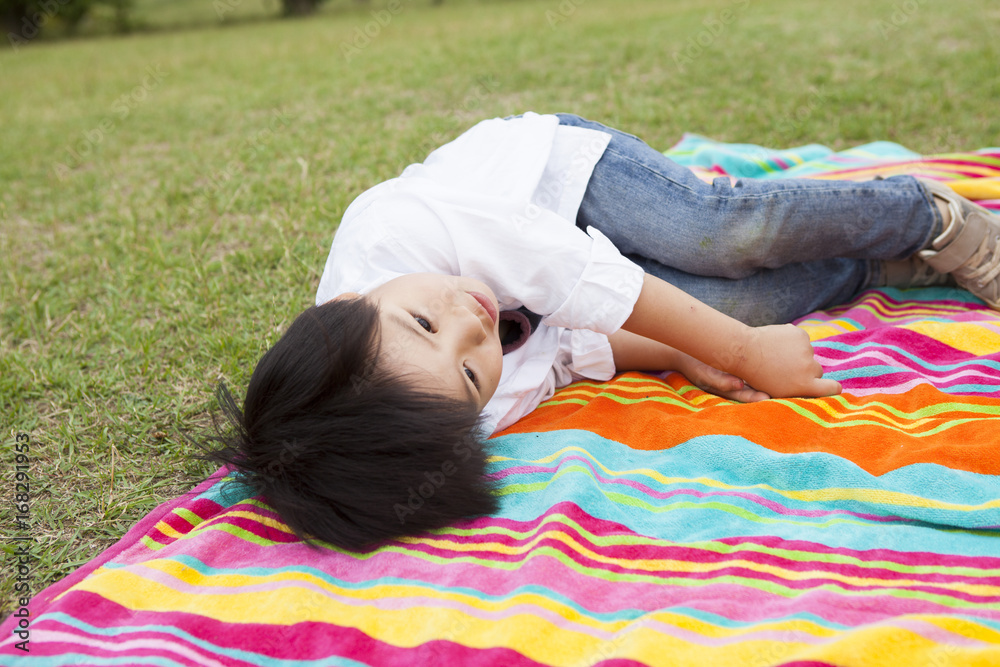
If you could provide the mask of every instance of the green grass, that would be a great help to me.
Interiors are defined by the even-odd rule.
[[[43,43],[0,53],[2,140],[0,146],[0,424],[4,499],[13,497],[15,432],[31,434],[31,532],[35,592],[106,549],[153,506],[188,489],[211,469],[192,459],[188,440],[209,430],[213,388],[223,378],[240,394],[255,363],[297,312],[310,305],[336,224],[351,199],[480,119],[525,111],[572,111],[623,128],[664,149],[689,130],[724,140],[783,146],[817,142],[840,148],[876,139],[894,140],[926,153],[1000,145],[999,7],[987,0],[906,5],[847,0],[835,3],[796,0],[447,2],[441,8],[413,0],[348,61],[343,47],[374,21],[371,8],[345,7],[307,20],[240,23],[229,27]],[[13,556],[6,555],[0,585],[0,603],[9,610],[13,596]],[[4,539],[18,534],[7,499],[0,512]]]

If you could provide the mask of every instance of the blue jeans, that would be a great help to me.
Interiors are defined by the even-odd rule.
[[[700,300],[750,325],[788,322],[814,310],[845,302],[881,279],[881,260],[903,260],[927,245],[941,227],[941,217],[929,193],[914,177],[902,176],[864,182],[799,179],[768,180],[716,178],[710,185],[635,137],[570,114],[557,114],[561,124],[593,128],[613,135],[590,180],[576,222],[583,228],[592,225],[605,234],[623,254],[648,272],[676,286]]]

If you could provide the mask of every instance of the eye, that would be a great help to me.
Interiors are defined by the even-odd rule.
[[[469,368],[465,368],[464,370],[466,374],[470,379],[473,383],[478,390],[480,387],[479,383],[477,380],[476,374]]]
[[[432,332],[432,327],[428,320],[418,315],[414,315],[414,318],[420,326],[429,332]]]

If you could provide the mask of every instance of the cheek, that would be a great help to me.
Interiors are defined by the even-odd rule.
[[[501,377],[503,365],[503,356],[500,348],[498,345],[491,369],[491,373],[493,377],[493,381],[494,385],[498,384]]]

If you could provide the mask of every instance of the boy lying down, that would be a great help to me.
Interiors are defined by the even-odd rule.
[[[485,471],[484,439],[525,415],[563,386],[577,379],[607,380],[625,370],[677,370],[704,390],[741,402],[838,394],[841,385],[823,375],[805,331],[786,323],[814,310],[844,303],[868,287],[958,284],[996,308],[1000,307],[1000,218],[937,183],[906,176],[870,181],[716,179],[710,185],[632,136],[570,114],[526,115],[484,121],[391,180],[372,187],[351,203],[336,233],[313,307],[303,312],[259,362],[250,380],[241,411],[223,386],[219,392],[236,430],[214,456],[232,466],[299,536],[355,550],[497,509]],[[408,498],[430,480],[435,490],[414,509]]]

